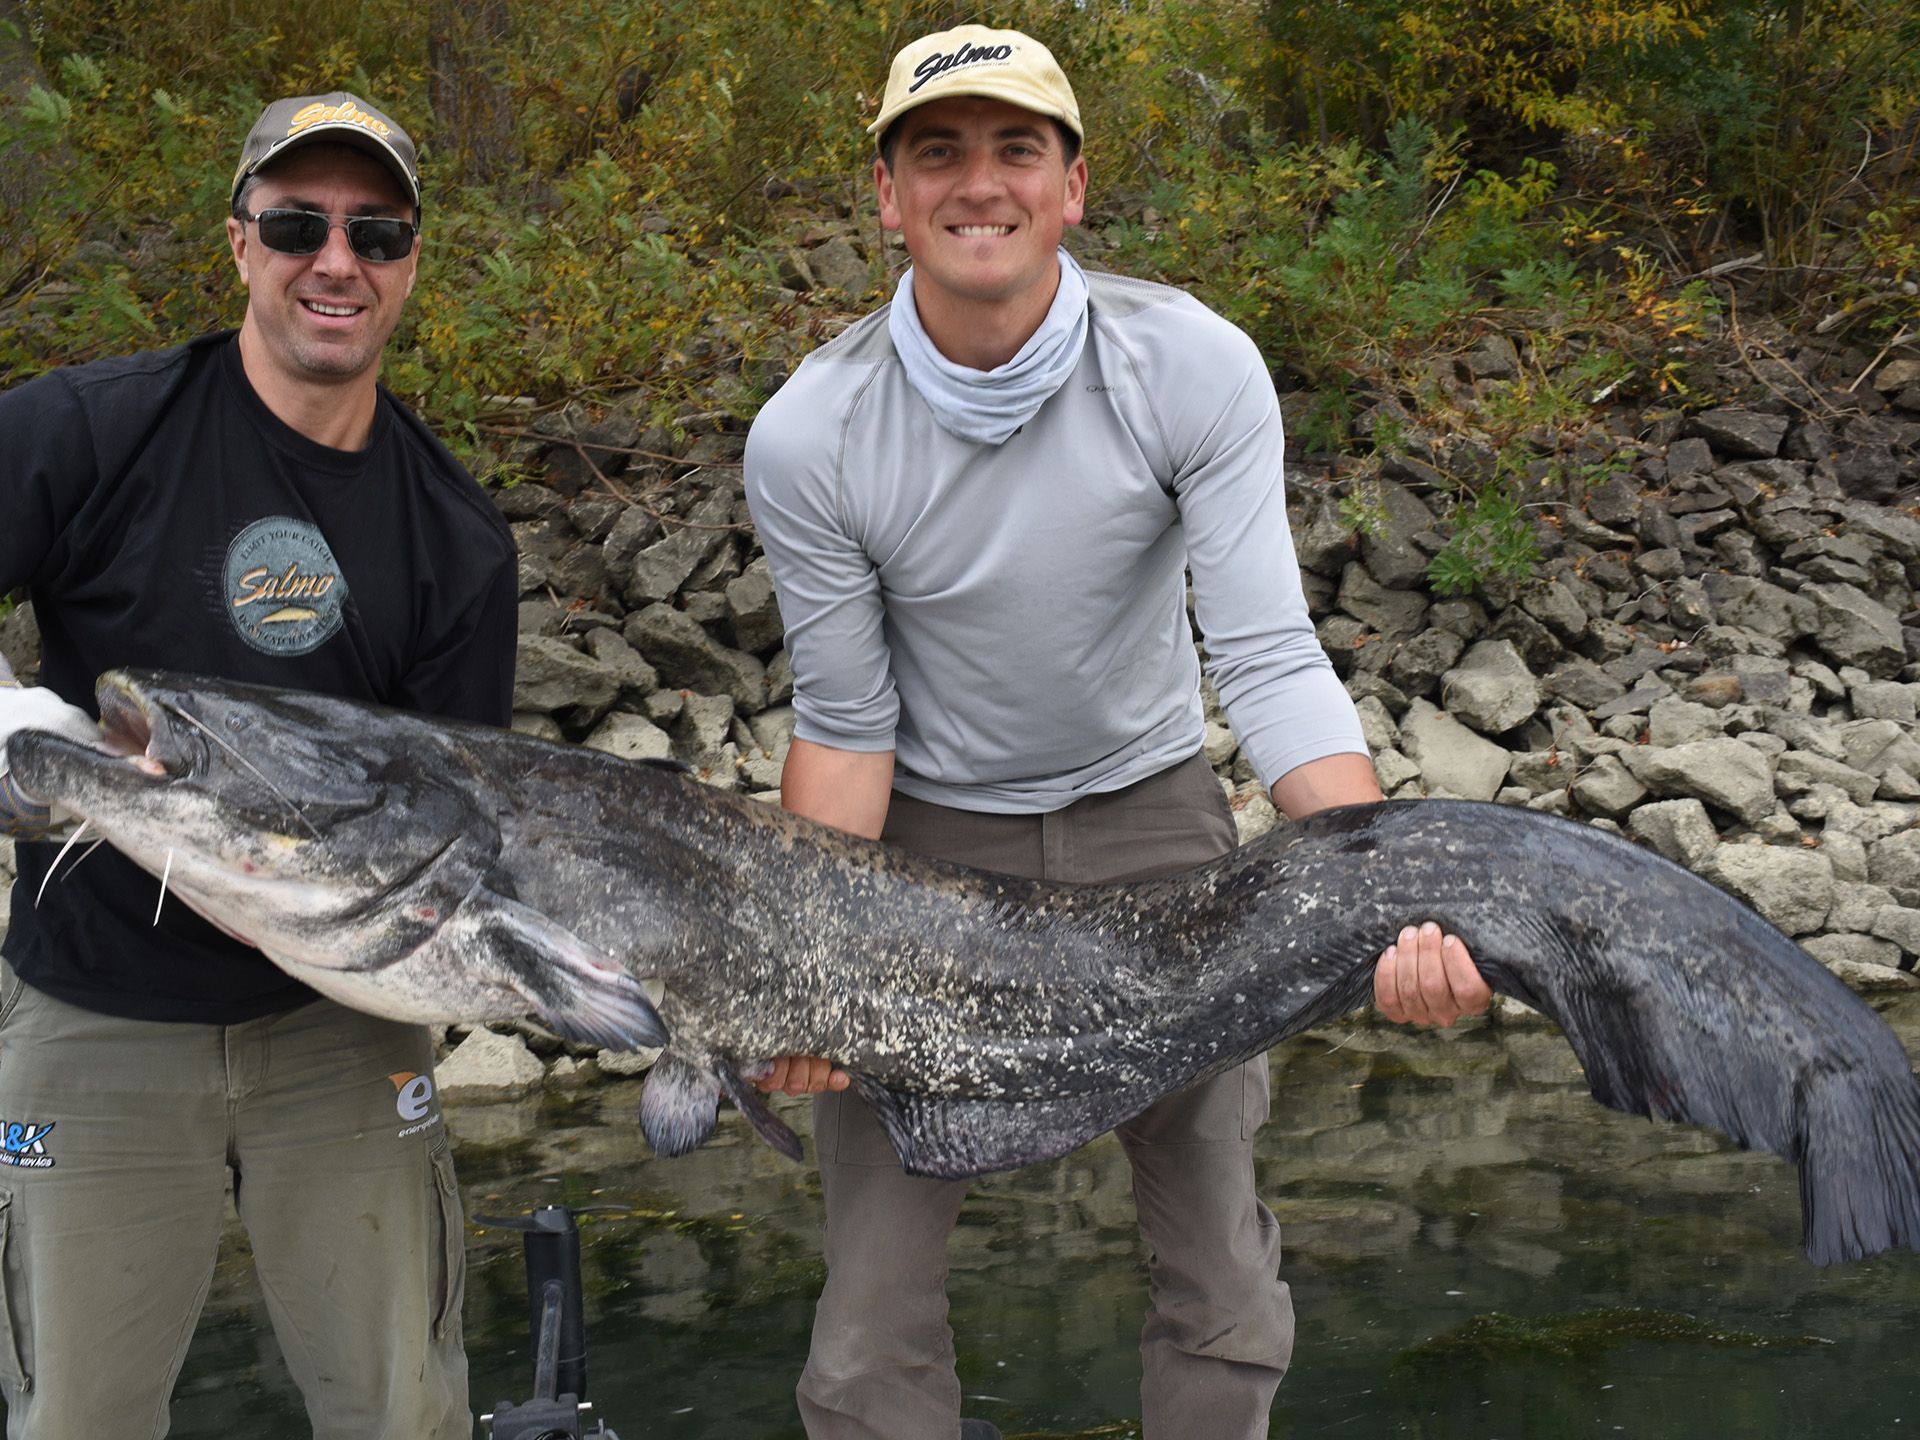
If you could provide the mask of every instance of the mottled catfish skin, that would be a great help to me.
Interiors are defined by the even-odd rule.
[[[1168,1094],[1362,1002],[1380,946],[1404,924],[1432,918],[1465,938],[1493,988],[1541,1009],[1563,1028],[1599,1101],[1629,1112],[1708,1125],[1799,1165],[1807,1251],[1820,1264],[1920,1242],[1920,1085],[1888,1027],[1795,944],[1710,884],[1613,834],[1523,810],[1462,802],[1390,803],[1326,812],[1175,877],[1137,884],[1063,887],[970,871],[859,840],[693,782],[674,769],[318,696],[160,674],[111,673],[100,682],[104,726],[129,760],[40,733],[16,737],[9,758],[26,788],[72,809],[201,912],[322,992],[383,1016],[430,1022],[536,1015],[560,1033],[617,1046],[666,1045],[643,1095],[642,1126],[655,1149],[676,1155],[704,1141],[725,1093],[769,1142],[797,1157],[799,1144],[745,1080],[767,1056],[816,1053],[844,1064],[911,1172],[957,1178],[1061,1155]]]

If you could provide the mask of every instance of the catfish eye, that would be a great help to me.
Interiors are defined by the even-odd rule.
[[[232,713],[226,719],[226,726],[232,731],[238,732],[244,730],[248,723],[247,717],[239,713]]]

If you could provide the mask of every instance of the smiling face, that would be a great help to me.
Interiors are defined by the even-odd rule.
[[[250,376],[272,406],[275,392],[315,385],[372,384],[384,343],[394,328],[416,277],[417,250],[402,260],[380,263],[360,259],[350,248],[346,231],[337,225],[317,253],[302,257],[275,251],[262,244],[257,223],[230,219],[227,226],[235,263],[250,294],[241,336]],[[342,145],[315,143],[293,151],[264,170],[246,198],[252,215],[270,209],[311,210],[339,219],[362,215],[413,218],[413,204],[396,177],[370,155]],[[264,373],[253,374],[256,360]]]
[[[972,337],[991,331],[995,352],[1024,327],[997,364],[1010,357],[1043,321],[1058,284],[1057,248],[1065,227],[1080,222],[1088,179],[1084,157],[1067,162],[1058,131],[1050,119],[1002,101],[957,96],[920,106],[902,117],[890,164],[882,160],[874,167],[882,224],[901,232],[914,263],[914,291],[922,323],[937,346],[950,357],[971,365]]]

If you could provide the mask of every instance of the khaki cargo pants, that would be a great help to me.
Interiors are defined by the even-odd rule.
[[[428,1032],[358,1014],[327,1001],[229,1026],[129,1021],[76,1008],[25,985],[0,967],[0,1375],[10,1440],[142,1440],[167,1434],[170,1395],[210,1285],[231,1182],[280,1348],[305,1400],[316,1440],[464,1440],[472,1434],[461,1326],[464,1231],[445,1130],[433,1090]]]
[[[1142,1410],[1147,1440],[1250,1440],[1268,1435],[1271,1404],[1290,1359],[1295,1328],[1289,1289],[1278,1277],[1281,1247],[1277,1222],[1255,1193],[1252,1142],[1269,1109],[1268,1069],[1264,1056],[1163,1100],[1117,1131],[1129,1161],[1140,1231],[1149,1249],[1149,1309],[1142,1335]],[[958,1434],[961,1397],[945,1292],[947,1243],[968,1184],[907,1176],[868,1107],[850,1094],[829,1094],[815,1101],[815,1140],[823,1182],[827,1274],[797,1400],[810,1440],[950,1440]],[[1073,882],[1143,878],[1199,864],[1232,848],[1236,832],[1220,786],[1201,756],[1130,787],[1039,816],[977,814],[893,796],[884,839],[910,849],[985,869]]]

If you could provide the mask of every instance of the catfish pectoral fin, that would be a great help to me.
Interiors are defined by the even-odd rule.
[[[715,1073],[720,1086],[759,1136],[771,1147],[795,1161],[803,1160],[804,1154],[802,1144],[789,1127],[773,1115],[761,1093],[744,1081],[733,1066],[723,1061],[716,1061]]]
[[[563,1038],[607,1048],[629,1050],[665,1046],[670,1033],[639,981],[606,954],[586,944],[571,931],[528,905],[480,888],[462,906],[462,922],[492,962],[507,972],[505,982],[526,998],[533,1013]]]
[[[640,1110],[640,1123],[644,1136],[655,1153],[669,1158],[685,1154],[703,1144],[715,1127],[721,1088],[714,1076],[669,1052],[647,1072]]]

